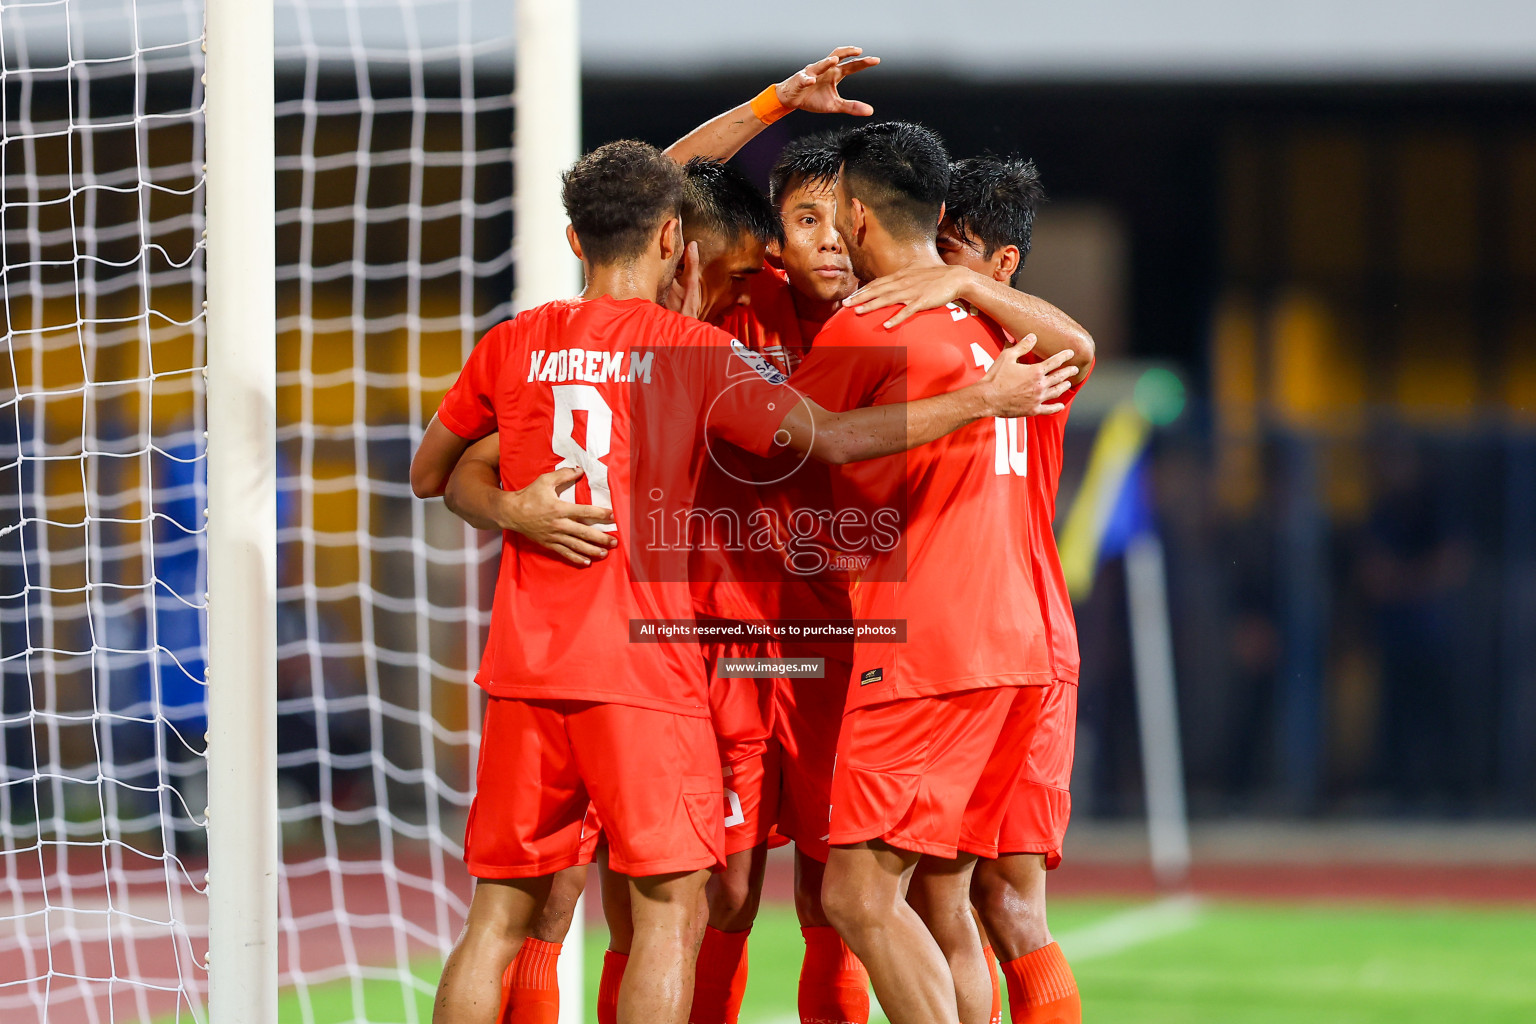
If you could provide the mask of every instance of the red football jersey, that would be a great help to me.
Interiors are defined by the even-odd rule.
[[[980,421],[907,453],[837,468],[833,476],[843,514],[857,511],[899,524],[886,546],[875,545],[872,561],[853,587],[852,602],[855,618],[906,620],[906,643],[857,642],[848,707],[996,685],[1045,684],[1052,678],[1048,645],[1028,547],[1013,531],[1030,523],[1031,490],[1025,425],[1014,420]],[[954,304],[920,313],[892,331],[882,327],[888,316],[877,312],[860,317],[846,308],[832,318],[792,380],[795,387],[826,407],[840,409],[907,401],[944,393],[978,380],[1006,342],[1005,332],[971,307]]]
[[[613,508],[618,546],[586,569],[570,565],[517,533],[505,532],[489,637],[476,682],[496,697],[591,700],[707,716],[706,675],[697,643],[630,642],[630,620],[693,618],[686,572],[686,548],[677,543],[678,524],[689,513],[711,437],[763,454],[773,446],[773,435],[798,399],[779,370],[717,329],[641,299],[618,300],[604,296],[589,300],[561,300],[537,307],[493,328],[479,343],[439,408],[438,420],[460,437],[475,439],[500,431],[500,478],[508,488],[520,488],[553,469],[579,465],[586,473],[563,498]]]
[[[732,306],[719,326],[754,350],[761,352],[787,373],[793,373],[808,352],[823,323],[810,323],[800,320],[793,296],[793,290],[782,270],[766,264],[761,272],[752,276],[748,286],[749,306]]]
[[[844,555],[828,542],[825,525],[834,509],[829,469],[822,463],[786,451],[765,459],[717,445],[704,471],[696,506],[702,511],[729,509],[732,515],[702,522],[716,528],[710,544],[697,547],[691,569],[696,609],[702,614],[736,620],[776,620],[843,621],[849,619],[848,572],[841,566]],[[803,359],[812,339],[805,337],[787,279],[768,266],[751,283],[751,305],[733,307],[721,324],[724,330],[789,373]],[[790,646],[791,652],[809,656],[846,650],[846,640]],[[743,527],[730,546],[720,527],[740,521]]]
[[[1067,406],[1058,413],[1028,418],[1029,476],[1032,492],[1028,533],[1031,559],[1045,627],[1049,638],[1053,677],[1058,681],[1076,683],[1079,677],[1080,657],[1073,608],[1061,565],[1053,524],[1063,459],[1064,432],[1072,401],[1080,391],[1087,374],[1079,376],[1075,385],[1057,400]]]

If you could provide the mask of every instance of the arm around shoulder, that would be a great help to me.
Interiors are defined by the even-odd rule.
[[[961,291],[961,296],[996,321],[1015,338],[1020,339],[1032,333],[1036,339],[1033,353],[1044,360],[1065,351],[1072,352],[1065,364],[1078,369],[1077,380],[1082,381],[1097,358],[1092,335],[1073,318],[1051,303],[1001,282],[970,272]]]

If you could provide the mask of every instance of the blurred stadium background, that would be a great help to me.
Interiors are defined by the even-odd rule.
[[[885,118],[918,119],[942,131],[955,155],[1016,150],[1037,160],[1051,201],[1040,214],[1024,286],[1065,308],[1096,335],[1102,369],[1072,421],[1062,512],[1069,508],[1103,416],[1153,370],[1163,386],[1152,435],[1125,496],[1163,540],[1194,866],[1183,884],[1161,887],[1150,872],[1123,565],[1112,542],[1077,608],[1084,658],[1072,829],[1054,911],[1094,1020],[1530,1021],[1536,1008],[1536,424],[1536,9],[1515,0],[1141,3],[779,4],[770,9],[687,0],[660,7],[589,0],[582,4],[583,147],[626,136],[663,144],[838,44],[856,42],[886,61],[846,87]],[[322,2],[278,5],[278,161],[281,748],[286,831],[285,970],[304,969],[314,983],[285,1005],[295,1021],[416,1019],[435,977],[430,947],[455,931],[464,905],[391,877],[388,907],[361,881],[327,882],[325,864],[389,857],[462,898],[461,869],[435,840],[460,838],[479,712],[471,672],[488,610],[495,544],[410,498],[403,483],[413,441],[478,333],[510,312],[514,110],[510,4]],[[791,1015],[798,951],[784,862],[776,861],[753,951],[752,1021]],[[5,662],[6,764],[25,769],[26,663]],[[762,181],[782,141],[834,122],[798,113],[772,127],[737,159]],[[350,979],[328,959],[345,931],[346,960],[414,963],[421,983]],[[136,160],[128,140],[99,139],[91,157],[101,174]],[[65,117],[73,100],[45,89],[25,97],[35,121]],[[65,762],[90,760],[91,732],[51,736]],[[89,706],[91,682],[63,667],[53,685]],[[147,667],[122,667],[124,706],[143,699]],[[4,593],[18,595],[28,554],[6,551]],[[75,821],[92,813],[42,794],[43,816]],[[27,612],[6,611],[6,657],[17,651]],[[14,388],[46,376],[49,357],[12,371]],[[196,292],[161,300],[190,318]],[[99,84],[98,110],[132,86]],[[5,442],[25,449],[44,413]],[[186,92],[185,70],[150,81]],[[407,941],[389,930],[404,917],[420,922]],[[168,431],[187,413],[163,401]],[[166,345],[200,346],[195,327]]]

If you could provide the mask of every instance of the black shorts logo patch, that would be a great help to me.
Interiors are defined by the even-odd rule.
[[[862,673],[860,680],[860,686],[881,681],[883,677],[883,669],[879,668],[875,668]]]

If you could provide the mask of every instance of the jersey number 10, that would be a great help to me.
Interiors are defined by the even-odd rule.
[[[1015,475],[1021,477],[1027,476],[1028,463],[1027,452],[1027,426],[1021,431],[1019,419],[994,417],[995,437],[995,451],[994,470],[997,475]],[[995,360],[979,344],[972,342],[971,348],[976,366],[986,372]]]

